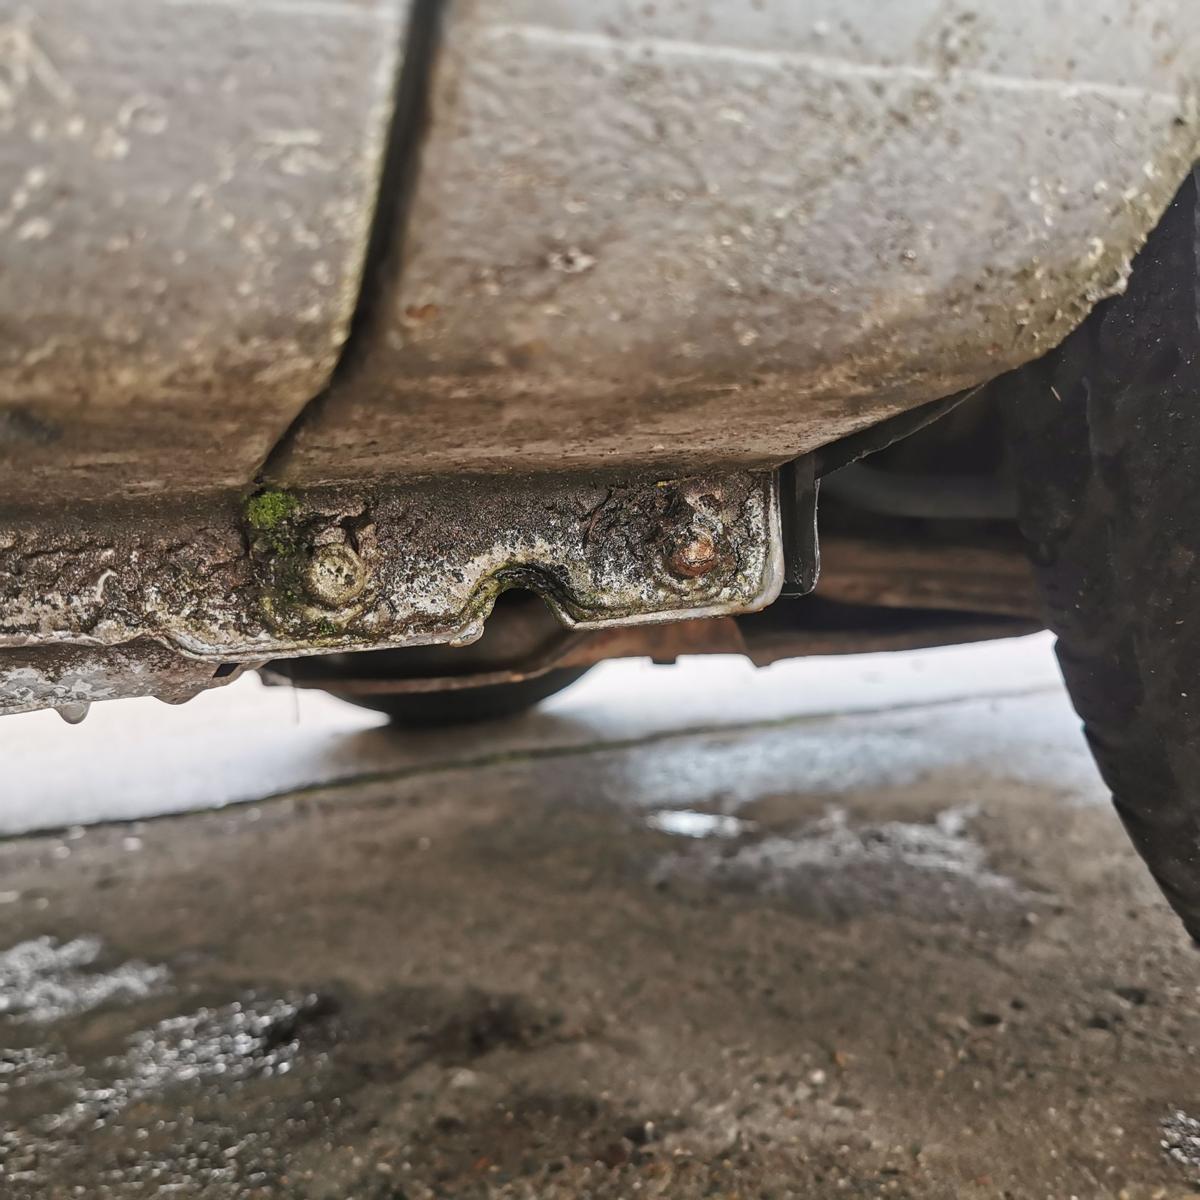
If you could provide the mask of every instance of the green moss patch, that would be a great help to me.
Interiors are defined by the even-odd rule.
[[[289,493],[277,490],[267,490],[253,496],[246,502],[245,517],[248,525],[257,532],[270,532],[275,530],[297,512],[299,507],[298,501]]]

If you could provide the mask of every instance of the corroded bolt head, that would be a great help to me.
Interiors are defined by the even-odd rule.
[[[671,572],[677,576],[685,578],[698,578],[710,572],[719,562],[718,548],[712,534],[706,529],[692,529],[671,548],[667,560],[667,565]]]
[[[361,594],[368,581],[367,569],[358,555],[350,546],[343,544],[329,544],[316,547],[304,570],[303,583],[308,596],[319,605],[332,609],[344,608]]]

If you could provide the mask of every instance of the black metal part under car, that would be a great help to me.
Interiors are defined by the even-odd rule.
[[[1080,329],[1048,357],[993,384],[1006,405],[1021,496],[1021,518],[1064,675],[1099,766],[1130,836],[1194,939],[1200,939],[1200,327],[1197,181],[1193,173],[1136,260],[1126,294],[1100,304]]]
[[[589,667],[553,669],[527,678],[507,682],[473,685],[454,689],[376,694],[366,693],[340,694],[335,686],[329,688],[330,693],[360,706],[387,714],[399,727],[426,728],[493,720],[518,715],[568,687],[584,675]]]

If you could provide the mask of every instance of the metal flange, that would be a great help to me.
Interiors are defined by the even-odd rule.
[[[543,476],[443,479],[382,487],[272,491],[169,510],[140,505],[46,520],[44,514],[0,528],[0,677],[22,682],[0,686],[0,711],[126,694],[131,644],[162,646],[195,663],[232,664],[324,652],[474,641],[499,593],[515,586],[538,592],[568,627],[593,628],[755,611],[778,596],[783,574],[777,486],[771,472],[674,479]],[[105,654],[71,655],[74,682],[65,690],[45,652],[51,648],[122,649],[120,677],[105,679]],[[20,653],[38,650],[36,670]]]

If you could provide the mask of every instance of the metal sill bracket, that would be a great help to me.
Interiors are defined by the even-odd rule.
[[[673,479],[587,476],[461,477],[383,486],[261,491],[247,499],[131,504],[119,510],[29,515],[0,523],[0,713],[63,706],[133,694],[178,700],[235,677],[240,666],[288,656],[442,643],[463,644],[478,638],[497,595],[514,586],[538,592],[567,626],[587,629],[757,611],[778,597],[785,578],[777,476],[764,470]]]

